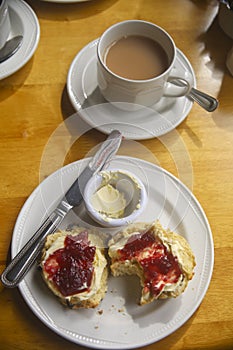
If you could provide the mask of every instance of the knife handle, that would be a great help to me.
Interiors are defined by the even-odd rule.
[[[1,280],[4,286],[11,288],[16,287],[23,278],[32,265],[34,263],[40,252],[44,243],[44,241],[47,235],[55,231],[62,220],[64,215],[58,211],[54,211],[43,223],[40,227],[31,238],[13,259],[3,272],[1,276]]]

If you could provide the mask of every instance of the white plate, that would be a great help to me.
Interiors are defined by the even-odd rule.
[[[128,349],[143,346],[157,341],[167,336],[176,330],[190,318],[200,304],[208,288],[212,273],[214,257],[212,234],[206,217],[200,205],[193,195],[179,180],[163,169],[151,163],[132,157],[118,156],[111,162],[111,167],[129,170],[141,178],[147,188],[149,199],[148,205],[138,221],[151,221],[158,218],[164,227],[169,227],[186,237],[192,248],[196,258],[195,274],[184,293],[176,299],[162,300],[143,306],[137,306],[140,290],[137,278],[132,276],[128,277],[109,278],[108,291],[100,306],[96,309],[85,309],[75,310],[65,309],[52,294],[44,283],[37,268],[33,267],[19,286],[20,291],[31,309],[45,325],[63,337],[77,344],[100,349]],[[57,196],[62,197],[71,184],[87,164],[88,158],[72,163],[57,171],[44,180],[34,191],[24,205],[17,220],[12,239],[12,256],[15,256],[36,229],[41,223],[46,211],[50,211],[57,203]],[[69,213],[62,225],[63,229],[71,224],[87,225],[91,223],[82,205],[79,209]]]
[[[11,75],[17,71],[21,68],[27,63],[34,53],[38,45],[40,36],[40,29],[38,20],[34,12],[28,4],[22,0],[7,0],[9,6],[9,10],[11,25],[12,26],[11,31],[9,38],[18,35],[23,35],[23,41],[21,46],[17,52],[12,56],[4,62],[0,64],[0,79],[3,79]]]
[[[156,104],[149,108],[145,107],[135,112],[127,112],[115,107],[111,103],[107,103],[99,91],[97,83],[97,66],[96,47],[99,39],[97,39],[86,46],[77,54],[72,63],[69,70],[67,80],[67,89],[72,105],[86,123],[108,135],[114,129],[120,130],[126,138],[137,140],[147,139],[160,136],[172,130],[180,124],[186,117],[192,108],[193,102],[189,99],[185,97],[174,98],[164,97]],[[177,58],[175,66],[179,73],[184,77],[188,77],[195,87],[196,81],[193,69],[185,55],[177,48]]]

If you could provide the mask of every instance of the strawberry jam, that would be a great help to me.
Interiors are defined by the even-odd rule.
[[[124,261],[126,260],[137,261],[143,270],[144,280],[144,293],[148,292],[157,298],[167,283],[172,284],[177,283],[182,273],[178,263],[177,258],[173,256],[159,238],[154,236],[152,232],[149,230],[146,232],[137,234],[130,237],[124,247],[124,248],[117,250],[120,256],[120,260]]]
[[[44,265],[44,270],[48,273],[48,277],[63,296],[68,296],[80,293],[86,291],[90,288],[94,269],[93,264],[95,253],[95,247],[91,246],[88,240],[88,235],[87,231],[84,231],[75,236],[71,235],[67,235],[64,241],[64,247],[57,250],[49,256]]]

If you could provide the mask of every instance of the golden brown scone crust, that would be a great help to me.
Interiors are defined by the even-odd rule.
[[[121,242],[126,243],[129,237],[140,232],[145,232],[150,229],[155,237],[158,236],[163,243],[172,254],[172,255],[177,257],[179,265],[182,271],[182,277],[174,290],[163,291],[157,298],[149,293],[144,294],[143,288],[140,303],[141,305],[146,304],[158,298],[163,299],[170,297],[177,297],[186,289],[188,282],[193,277],[195,264],[195,257],[188,243],[185,238],[178,234],[169,230],[165,230],[158,221],[151,223],[139,223],[133,224],[116,234],[109,242],[109,249],[108,253],[111,259],[111,271],[113,276],[128,275],[137,275],[140,279],[142,287],[144,286],[144,277],[143,270],[137,261],[128,261],[130,260],[123,261],[118,260],[119,256],[117,250],[113,247]]]
[[[60,302],[64,305],[74,309],[83,308],[94,308],[98,306],[104,297],[107,290],[107,280],[108,276],[107,261],[105,255],[105,237],[98,231],[85,228],[81,227],[75,227],[69,231],[64,231],[66,230],[55,232],[54,234],[48,235],[42,251],[41,261],[40,265],[42,269],[42,276],[45,282],[49,288],[58,298]],[[91,243],[91,245],[96,247],[96,251],[95,255],[94,264],[95,270],[98,264],[103,264],[104,262],[104,267],[102,271],[100,287],[91,296],[86,298],[81,297],[77,294],[73,296],[66,297],[61,294],[56,288],[52,282],[48,279],[46,273],[43,268],[44,259],[48,250],[54,242],[61,237],[65,237],[68,235],[76,235],[84,231],[88,231],[88,239]],[[101,262],[97,256],[101,258]]]

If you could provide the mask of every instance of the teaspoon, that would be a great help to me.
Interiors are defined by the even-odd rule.
[[[213,112],[218,106],[218,100],[215,98],[203,92],[196,89],[197,88],[192,87],[186,96],[187,96],[196,102],[203,108],[207,111],[209,112]],[[178,86],[187,86],[187,82],[184,80],[180,78],[176,78],[169,81],[169,82],[174,84]]]
[[[14,38],[8,40],[5,44],[0,50],[0,63],[4,62],[6,60],[10,57],[19,49],[21,45],[23,40],[23,36],[21,35],[20,35],[13,37]]]

